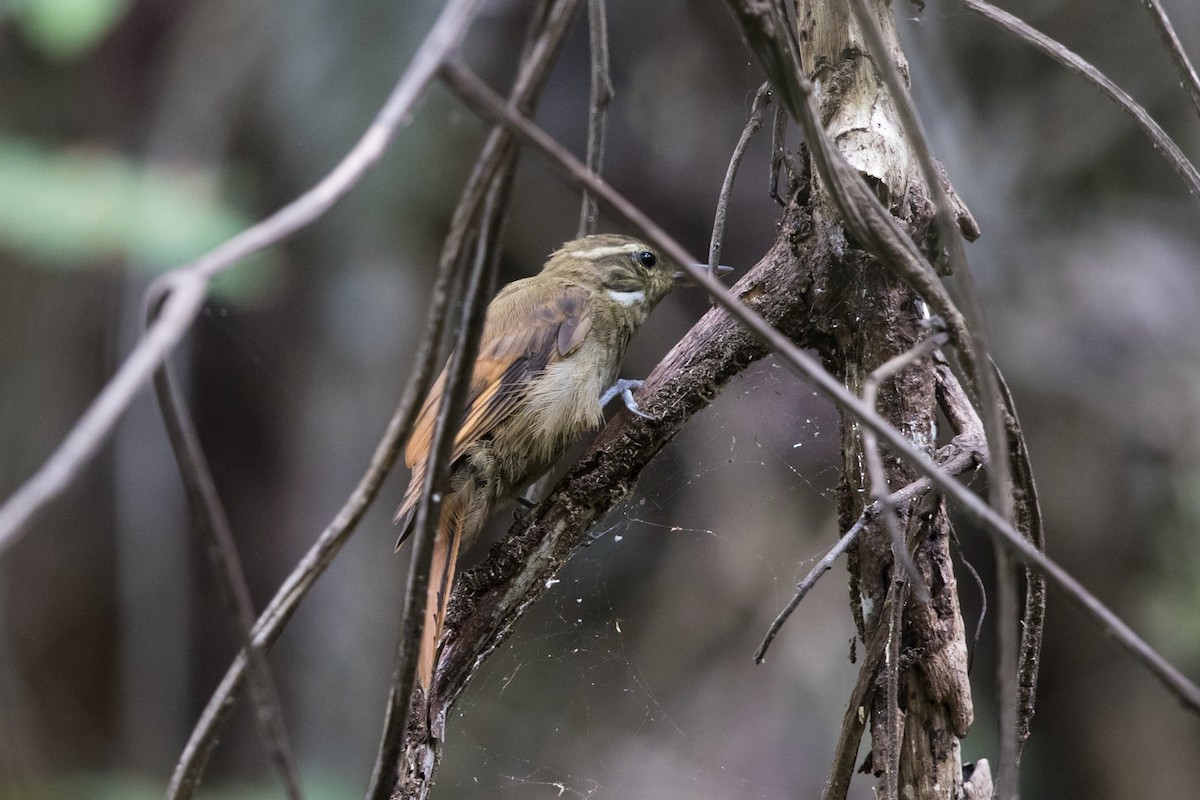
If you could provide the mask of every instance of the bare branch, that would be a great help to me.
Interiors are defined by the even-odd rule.
[[[160,315],[47,461],[0,508],[0,557],[20,538],[35,514],[69,485],[104,442],[118,420],[170,350],[179,342],[199,311],[211,279],[253,253],[277,243],[319,218],[353,187],[380,157],[445,59],[455,50],[477,12],[478,0],[450,0],[370,126],[343,159],[319,183],[269,217],[237,235],[187,265],[161,276],[156,290],[167,296]]]
[[[1032,45],[1063,65],[1081,74],[1130,115],[1157,148],[1161,150],[1189,186],[1189,193],[1200,196],[1200,174],[1175,143],[1137,102],[1091,64],[1058,42],[1033,28],[1018,18],[982,0],[957,0],[962,4],[987,20]]]
[[[989,534],[998,538],[1024,563],[1039,570],[1190,708],[1200,713],[1200,690],[1067,572],[1034,546],[988,504],[938,467],[930,457],[917,449],[899,432],[860,399],[851,394],[811,356],[734,297],[732,293],[703,270],[662,229],[531,122],[505,106],[504,101],[460,63],[447,63],[441,73],[447,85],[471,108],[484,117],[508,125],[521,139],[547,155],[560,173],[575,187],[587,186],[619,216],[638,229],[684,269],[693,281],[707,290],[716,302],[776,352],[781,360],[836,405],[876,432],[898,455],[930,478],[935,486],[984,525]]]
[[[290,798],[297,800],[305,797],[284,722],[276,683],[266,657],[265,647],[254,645],[252,631],[255,618],[252,598],[229,522],[193,423],[174,380],[168,363],[164,361],[154,378],[157,397],[171,443],[193,510],[210,542],[207,548],[220,592],[232,629],[249,657],[251,692],[255,710],[254,717],[260,739]],[[146,323],[153,324],[152,315]]]
[[[614,96],[610,73],[610,64],[605,0],[588,0],[590,49],[591,53],[591,81],[587,149],[585,163],[592,172],[600,174],[603,161],[607,114],[607,108]],[[585,191],[582,197],[578,236],[595,233],[598,215],[596,201]]]
[[[994,541],[998,601],[997,626],[996,686],[999,721],[999,768],[997,784],[997,797],[1001,800],[1016,800],[1018,792],[1018,748],[1017,731],[1018,701],[1016,675],[1018,638],[1016,628],[1018,616],[1017,602],[1016,573],[1012,554],[998,541]]]
[[[726,223],[728,204],[735,178],[750,140],[761,127],[766,106],[770,103],[770,88],[768,83],[764,83],[756,93],[748,120],[736,145],[732,154],[718,199],[710,242],[708,263],[710,271],[714,273],[719,265]]]
[[[1159,0],[1148,0],[1143,4],[1150,14],[1162,40],[1169,52],[1180,76],[1181,84],[1188,93],[1197,112],[1200,113],[1200,78],[1187,56],[1169,18]]]

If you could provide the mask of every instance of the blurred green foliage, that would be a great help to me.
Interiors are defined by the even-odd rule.
[[[153,273],[176,267],[239,232],[254,221],[221,202],[217,191],[218,179],[211,172],[184,166],[148,166],[120,154],[96,149],[55,150],[17,138],[0,138],[0,247],[14,252],[32,264],[49,268],[73,269],[105,267],[116,261]],[[241,265],[214,282],[214,291],[230,301],[247,301],[259,296],[270,283],[274,271],[269,260],[258,258],[257,263]]]
[[[4,11],[14,15],[22,33],[28,42],[50,58],[62,61],[71,60],[87,53],[107,35],[125,15],[130,5],[130,0],[6,0]]]

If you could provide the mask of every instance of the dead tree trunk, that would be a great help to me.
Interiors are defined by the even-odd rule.
[[[869,525],[849,553],[851,608],[865,652],[860,683],[865,692],[848,709],[839,762],[833,771],[828,797],[844,796],[863,722],[870,722],[872,749],[867,768],[880,778],[887,797],[888,770],[897,770],[899,797],[955,799],[963,794],[959,739],[967,734],[973,715],[967,672],[967,651],[949,550],[951,528],[944,503],[931,496],[899,510],[902,526],[931,599],[921,605],[902,587],[903,575],[893,556],[892,540],[881,515]],[[854,167],[868,179],[880,199],[920,245],[932,225],[933,204],[918,171],[894,109],[846,4],[824,0],[801,0],[798,22],[804,69],[819,88],[821,120],[830,137]],[[930,335],[923,301],[888,270],[850,241],[816,177],[811,192],[818,239],[830,248],[824,286],[818,350],[827,367],[858,395],[871,371]],[[939,386],[934,362],[924,358],[880,386],[878,411],[917,445],[932,454],[937,442]],[[838,502],[839,527],[846,531],[862,514],[869,487],[859,425],[843,414],[841,429],[843,463]],[[889,4],[879,0],[872,5],[900,74],[908,75]],[[908,465],[883,453],[888,488],[893,492],[920,477]],[[897,628],[892,604],[904,604]]]

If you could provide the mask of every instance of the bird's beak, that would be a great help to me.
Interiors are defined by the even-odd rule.
[[[690,277],[684,270],[677,270],[673,275],[676,286],[692,282]],[[716,274],[719,278],[733,271],[733,267],[724,265],[720,265],[716,267]],[[695,264],[694,266],[701,270],[708,272],[710,268],[708,264]]]

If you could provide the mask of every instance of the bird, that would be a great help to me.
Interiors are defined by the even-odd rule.
[[[604,422],[603,406],[619,393],[632,412],[645,417],[631,396],[640,381],[616,380],[626,348],[653,308],[673,289],[687,282],[686,275],[657,249],[638,238],[616,234],[595,234],[569,241],[551,254],[539,274],[509,283],[490,301],[464,407],[452,447],[450,483],[438,522],[416,675],[419,686],[429,692],[458,557],[475,542],[489,517],[549,469],[582,434]],[[397,551],[411,533],[448,374],[445,367],[429,391],[405,446],[405,462],[413,474],[393,520],[401,529]]]

